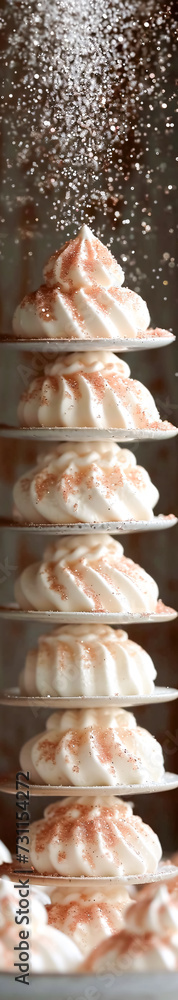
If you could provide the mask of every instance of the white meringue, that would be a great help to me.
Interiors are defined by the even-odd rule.
[[[30,831],[30,862],[39,873],[58,873],[65,876],[116,876],[155,873],[162,854],[160,842],[157,836],[150,827],[142,822],[141,818],[133,815],[131,804],[114,797],[104,798],[85,796],[80,798],[60,800],[49,805],[44,812],[44,819],[38,820],[31,824]]]
[[[136,338],[146,331],[150,321],[150,315],[145,301],[135,292],[120,287],[124,279],[123,271],[111,254],[92,233],[88,227],[84,225],[75,239],[70,241],[52,256],[44,269],[45,282],[37,291],[26,296],[16,310],[13,319],[13,331],[18,337],[67,339],[128,338]]]
[[[108,249],[94,235],[88,226],[84,224],[76,238],[67,242],[60,250],[55,252],[50,258],[43,271],[44,277],[47,284],[53,287],[57,284],[66,292],[74,291],[82,287],[90,287],[94,282],[103,287],[108,287],[112,284],[120,287],[124,280],[124,274],[122,269]]]
[[[161,780],[164,775],[164,764],[161,746],[148,731],[138,726],[133,714],[122,709],[83,709],[52,713],[46,724],[47,732],[42,732],[26,742],[20,751],[20,766],[24,772],[29,771],[32,782],[54,785],[89,786],[144,785]]]
[[[133,519],[149,521],[153,519],[153,509],[159,498],[159,494],[145,469],[136,465],[136,459],[132,452],[120,448],[115,442],[92,444],[68,444],[59,446],[48,454],[39,458],[36,467],[21,477],[14,486],[13,494],[16,512],[27,522],[39,523],[47,521],[52,523],[99,522]]]
[[[47,923],[47,912],[46,905],[50,903],[50,898],[33,887],[29,885],[29,951],[27,951],[27,961],[30,973],[40,973],[57,971],[62,973],[72,971],[78,966],[82,956],[76,944],[67,936]],[[23,952],[23,942],[20,938],[20,931],[26,928],[26,922],[20,921],[20,916],[15,920],[20,904],[19,890],[7,877],[0,879],[0,970],[13,973],[14,975],[20,975],[20,970],[18,969],[19,955],[18,945],[20,944]],[[16,961],[17,967],[13,966]]]
[[[18,408],[18,416],[20,423],[25,426],[60,427],[94,427],[100,429],[115,428],[128,429],[168,429],[173,426],[166,421],[160,420],[158,411],[151,393],[141,382],[129,378],[130,370],[126,363],[110,352],[95,352],[84,354],[76,352],[75,354],[61,355],[54,360],[45,362],[44,370],[40,376],[34,378],[22,396]]]
[[[25,609],[79,611],[106,612],[144,613],[155,612],[158,598],[158,588],[156,583],[148,573],[130,559],[124,557],[122,545],[106,533],[101,536],[97,534],[84,536],[83,540],[74,538],[70,536],[54,543],[45,550],[43,563],[35,563],[25,569],[17,580],[15,586],[15,597],[20,607]]]
[[[48,908],[48,920],[50,924],[69,936],[77,945],[83,956],[87,956],[92,949],[103,940],[120,930],[123,925],[124,917],[124,912],[130,901],[127,888],[123,886],[110,886],[103,889],[96,889],[91,891],[89,887],[85,888],[77,889],[61,886],[52,891],[51,896],[51,904]]]
[[[8,863],[12,861],[12,857],[10,852],[1,839],[0,841],[0,865],[4,863]]]
[[[38,641],[38,646],[27,653],[24,668],[20,675],[19,681],[21,692],[30,695],[57,695],[61,697],[82,697],[138,695],[150,695],[154,690],[154,681],[156,677],[156,672],[152,659],[141,646],[129,639],[126,632],[106,625],[95,625],[67,625],[54,629],[50,634],[42,635]]]
[[[124,917],[125,926],[120,932],[107,941],[102,942],[90,955],[82,967],[81,972],[89,972],[102,973],[111,971],[114,975],[120,972],[153,972],[166,969],[172,971],[178,969],[178,901],[172,898],[165,884],[153,890],[150,897],[149,889],[140,893],[136,901],[131,904],[125,912]]]

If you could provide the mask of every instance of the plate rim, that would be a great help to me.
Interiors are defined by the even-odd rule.
[[[64,697],[57,695],[36,696],[20,694],[20,689],[4,689],[0,691],[0,703],[6,707],[21,707],[45,709],[52,707],[58,708],[62,711],[66,708],[76,708],[78,710],[91,707],[101,708],[120,707],[140,707],[143,705],[167,703],[178,699],[178,689],[164,686],[156,689],[155,685],[155,690],[151,695],[139,696],[135,695],[121,696],[94,696],[89,698],[82,696]],[[101,703],[97,705],[97,701]]]
[[[163,863],[158,865],[156,873],[150,873],[137,875],[107,876],[63,876],[57,873],[45,875],[37,872],[36,870],[32,871],[28,871],[29,880],[30,884],[39,884],[44,881],[47,888],[47,883],[54,886],[55,880],[58,884],[67,885],[73,885],[80,888],[89,885],[93,888],[94,885],[101,885],[105,886],[111,884],[121,885],[148,884],[151,882],[155,882],[159,883],[174,878],[178,875],[178,868],[173,865],[167,865]],[[3,869],[2,874],[7,874],[13,882],[15,873],[17,882],[17,875],[21,876],[27,874],[27,866],[20,866],[17,872],[17,859],[12,870],[12,863],[3,864]]]
[[[27,522],[22,522],[0,516],[0,530],[15,531],[44,534],[52,534],[64,536],[69,534],[73,535],[83,535],[94,532],[100,534],[104,533],[117,534],[122,534],[142,532],[146,531],[166,530],[172,527],[175,527],[178,522],[178,518],[173,514],[164,515],[160,514],[154,516],[152,520],[148,521],[137,521],[133,519],[121,521],[91,522],[54,523],[48,522],[41,523]]]
[[[170,791],[178,788],[178,774],[170,772],[165,772],[164,780],[154,783],[145,783],[145,785],[137,785],[139,784],[129,785],[119,784],[114,786],[110,785],[77,786],[53,785],[38,783],[28,782],[29,799],[38,797],[41,798],[75,798],[79,796],[100,796],[105,797],[130,796],[161,793]],[[1,776],[0,781],[0,792],[4,794],[16,795],[16,773],[9,781],[8,776]]]
[[[149,349],[154,349],[172,345],[176,339],[175,335],[168,330],[166,336],[155,336],[131,338],[90,338],[85,339],[75,338],[37,338],[17,337],[12,334],[2,334],[0,338],[0,346],[14,347],[20,350],[31,351],[42,348],[60,353],[64,352],[69,353],[76,352],[80,350],[86,353],[92,350],[97,350],[101,351],[105,350],[126,353],[130,351],[137,351]]]
[[[92,622],[96,624],[102,623],[119,625],[124,624],[130,625],[135,624],[153,624],[175,620],[178,616],[178,612],[174,609],[163,606],[166,610],[160,608],[159,612],[134,614],[121,612],[80,612],[47,611],[33,610],[23,610],[12,605],[0,605],[0,619],[4,620],[31,621],[47,623],[75,624],[89,624]]]
[[[69,427],[20,427],[0,423],[0,439],[4,439],[8,438],[24,440],[54,441],[63,442],[67,441],[76,442],[84,441],[88,442],[113,440],[119,443],[126,441],[132,443],[141,443],[147,441],[155,441],[172,439],[178,435],[178,428],[174,425],[170,424],[170,428],[166,429],[141,429],[111,428],[77,427],[73,428]]]

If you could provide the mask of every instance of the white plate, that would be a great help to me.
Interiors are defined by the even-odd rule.
[[[61,624],[84,624],[97,623],[116,625],[125,624],[129,625],[146,623],[167,622],[177,618],[177,611],[164,605],[158,601],[158,611],[151,614],[142,613],[134,614],[129,613],[91,612],[71,612],[28,610],[21,610],[15,605],[0,606],[0,618],[4,620],[19,621],[24,621],[40,623],[41,622],[52,625],[56,623]]]
[[[36,885],[43,885],[45,890],[49,887],[58,888],[59,885],[66,886],[70,886],[83,889],[87,886],[91,888],[104,888],[110,885],[137,885],[148,884],[153,882],[157,883],[165,881],[173,878],[178,877],[178,868],[172,865],[159,864],[157,872],[153,874],[120,876],[93,877],[93,876],[70,877],[53,874],[51,875],[42,875],[36,872],[32,872],[24,865],[19,865],[14,860],[14,865],[12,870],[12,863],[8,864],[2,866],[2,875],[6,874],[14,884],[17,880],[18,871],[20,876],[27,874],[29,875],[29,883]]]
[[[94,351],[114,351],[118,353],[123,353],[131,351],[137,351],[168,346],[175,341],[175,336],[168,332],[165,336],[159,337],[151,336],[147,338],[131,339],[108,339],[101,338],[84,340],[80,339],[39,339],[24,339],[9,335],[0,337],[0,344],[9,347],[14,347],[22,351],[33,352],[39,352],[43,351],[57,353],[85,352]]]
[[[104,696],[92,697],[88,698],[82,697],[70,697],[62,698],[58,696],[29,696],[21,695],[18,688],[6,689],[0,693],[0,705],[19,708],[33,708],[35,709],[46,708],[50,710],[56,708],[59,710],[70,709],[107,708],[121,708],[126,708],[168,702],[178,699],[178,689],[174,689],[167,687],[156,687],[152,695],[146,696],[110,696],[111,697]]]
[[[150,783],[148,782],[143,785],[136,784],[126,785],[122,784],[114,786],[107,785],[103,786],[73,786],[41,784],[36,784],[29,781],[28,788],[30,797],[71,797],[75,798],[79,796],[100,796],[104,797],[115,796],[133,796],[137,795],[164,792],[178,788],[178,774],[166,772],[162,780],[156,783]],[[16,795],[16,775],[12,776],[0,777],[0,792],[7,794]]]
[[[84,535],[91,532],[104,533],[108,532],[114,535],[154,530],[160,530],[170,528],[176,525],[178,519],[173,515],[161,515],[163,514],[154,517],[152,521],[136,521],[132,520],[115,522],[116,521],[99,523],[97,522],[79,522],[67,524],[54,524],[48,523],[38,524],[16,521],[0,517],[0,530],[8,529],[8,531],[14,530],[24,532],[53,535],[57,536],[76,535],[80,534]]]
[[[57,427],[51,428],[17,427],[5,425],[0,425],[0,438],[8,438],[26,440],[31,440],[55,442],[86,442],[114,440],[121,443],[126,442],[143,442],[149,440],[166,440],[176,436],[178,433],[178,429],[170,424],[170,428],[166,430],[139,430],[112,428],[108,429],[88,428],[65,428]]]

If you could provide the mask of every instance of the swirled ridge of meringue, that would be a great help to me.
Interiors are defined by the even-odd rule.
[[[91,786],[144,785],[154,783],[162,779],[164,774],[164,764],[161,746],[148,731],[138,726],[133,714],[122,709],[91,709],[80,710],[54,712],[47,721],[47,732],[42,732],[25,743],[20,752],[20,766],[24,772],[29,771],[31,780],[49,785]]]
[[[129,903],[129,894],[127,888],[123,886],[110,886],[104,890],[100,889],[91,892],[89,888],[74,889],[61,887],[54,890],[51,895],[51,904],[48,908],[48,920],[51,925],[69,936],[77,945],[83,956],[88,955],[92,948],[111,935],[120,930],[123,925],[124,917],[124,912]]]
[[[104,288],[108,287],[112,284],[120,287],[124,280],[124,272],[111,253],[92,232],[88,226],[84,223],[77,237],[69,241],[52,255],[43,270],[44,277],[47,284],[53,287],[58,283],[64,291],[69,292],[82,288],[91,286],[93,282]]]
[[[91,379],[96,394],[98,379],[102,378],[101,387],[106,371],[110,379],[113,375],[119,379],[129,378],[130,369],[127,363],[117,357],[111,352],[87,352],[86,356],[80,352],[72,354],[63,354],[52,360],[45,359],[42,363],[42,371],[36,376],[32,380],[22,396],[18,408],[18,416],[21,424],[37,426],[60,426],[62,420],[69,420],[72,399],[71,390],[79,404],[80,400],[79,421],[92,420],[91,426],[95,418],[90,403],[91,392],[90,387]],[[86,411],[82,419],[83,402]],[[75,421],[75,411],[71,415],[71,419]],[[97,401],[96,397],[95,410]]]
[[[140,892],[135,903],[130,903],[127,912],[127,920],[126,924],[128,932],[142,936],[152,933],[157,934],[161,936],[178,931],[178,896],[173,898],[173,894],[170,887],[170,892],[167,884],[163,884],[155,888],[155,885],[147,886]]]
[[[153,509],[159,498],[159,494],[145,469],[137,465],[135,455],[127,449],[122,449],[114,442],[92,444],[64,444],[44,456],[39,457],[36,467],[23,475],[14,486],[13,492],[15,511],[27,522],[39,523],[44,522],[66,524],[78,522],[100,522],[130,519],[149,521],[153,519]]]
[[[69,536],[52,544],[45,550],[43,562],[33,564],[25,569],[17,580],[15,586],[15,598],[21,609],[52,610],[104,612],[126,612],[147,613],[155,611],[158,598],[158,588],[156,583],[148,573],[130,559],[123,556],[123,546],[109,535],[105,534],[101,536],[96,534],[92,535],[85,535],[83,541]]]
[[[81,961],[82,955],[77,946],[69,937],[47,923],[48,912],[46,906],[50,904],[49,896],[44,895],[33,886],[29,886],[29,931],[30,937],[29,966],[30,972],[37,973],[54,971],[63,972],[73,971]],[[19,948],[19,924],[16,920],[16,915],[19,911],[19,891],[7,877],[2,877],[0,881],[0,971],[14,972],[14,962],[18,960],[19,951],[14,952],[14,948]],[[20,943],[23,951],[23,942]]]
[[[30,971],[33,973],[48,973],[54,971],[62,974],[67,973],[71,973],[77,970],[81,963],[82,955],[77,946],[68,936],[48,923],[43,926],[41,935],[40,933],[31,940],[31,948]]]
[[[114,339],[136,338],[143,334],[149,337],[151,331],[147,330],[150,320],[149,312],[145,301],[136,293],[127,288],[121,288],[124,277],[123,271],[111,254],[84,224],[76,239],[70,241],[52,256],[44,269],[45,284],[41,285],[37,291],[25,296],[15,312],[13,320],[13,331],[17,337],[67,339],[95,339],[99,338]]]
[[[150,391],[140,382],[129,378],[130,370],[126,363],[110,352],[92,353],[82,354],[77,352],[75,354],[59,356],[54,361],[45,363],[43,373],[34,378],[22,396],[18,408],[18,417],[21,425],[26,426],[59,427],[94,427],[100,429],[112,428],[131,429],[153,429],[168,430],[172,425],[160,419],[158,410]]]
[[[141,296],[127,288],[121,288],[115,287],[103,288],[95,283],[70,293],[64,292],[59,284],[53,287],[42,284],[37,291],[25,296],[15,312],[13,322],[13,332],[19,337],[75,340],[116,339],[135,339],[146,332],[148,338],[151,331],[147,331],[150,318],[147,306]]]
[[[103,941],[100,946],[94,949],[82,967],[81,972],[93,971],[97,973],[127,971],[136,972],[157,971],[162,969],[173,970],[178,969],[178,905],[171,898],[166,885],[162,884],[151,893],[145,891],[140,893],[136,901],[127,908],[124,915],[124,921],[125,925],[122,930],[107,941]]]
[[[44,818],[33,822],[30,827],[30,862],[38,872],[47,874],[56,873],[66,876],[121,876],[138,874],[155,873],[162,854],[160,842],[157,836],[148,825],[144,824],[140,817],[133,816],[131,803],[126,803],[117,797],[101,798],[83,796],[82,798],[60,800],[49,805],[44,812]]]
[[[150,695],[154,690],[154,681],[156,677],[156,672],[152,659],[141,646],[129,639],[125,630],[113,629],[109,626],[100,624],[95,626],[96,625],[66,625],[55,629],[48,635],[43,635],[39,638],[37,647],[28,651],[26,658],[24,668],[20,675],[19,680],[21,692],[30,695],[57,695],[61,697],[92,697],[99,696]]]

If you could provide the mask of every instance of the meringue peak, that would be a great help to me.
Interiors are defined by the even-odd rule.
[[[59,284],[62,290],[71,294],[81,288],[90,286],[97,283],[100,287],[119,286],[124,282],[124,274],[122,269],[106,246],[95,236],[90,228],[84,223],[76,237],[67,242],[51,256],[47,264],[44,269],[44,276],[46,284],[53,287]]]

